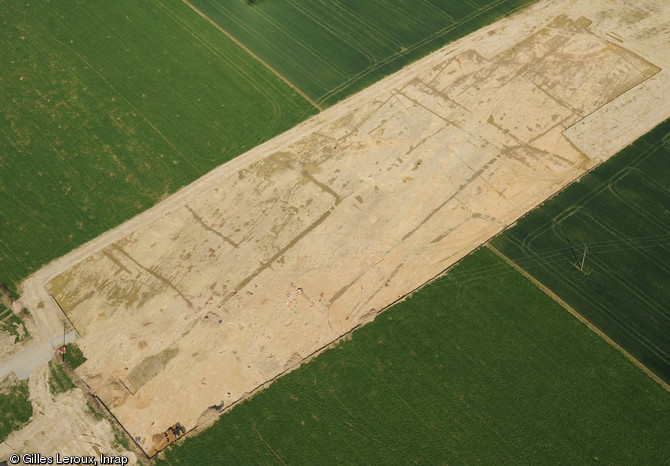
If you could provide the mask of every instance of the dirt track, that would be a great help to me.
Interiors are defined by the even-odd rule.
[[[209,406],[233,402],[356,325],[370,320],[385,305],[437,274],[569,182],[666,118],[669,112],[654,99],[670,95],[670,81],[665,70],[670,62],[669,20],[662,1],[637,3],[634,11],[613,1],[574,5],[570,2],[544,2],[441,50],[214,171],[143,214],[38,271],[24,283],[22,301],[42,324],[43,336],[62,331],[58,308],[45,291],[46,283],[83,337],[78,341],[89,361],[78,371],[133,435],[142,438],[144,450],[152,452],[163,430],[178,421],[190,429],[207,418]],[[569,18],[556,18],[567,10]]]
[[[89,413],[85,397],[81,390],[75,389],[52,397],[48,387],[49,373],[48,364],[41,364],[33,370],[29,379],[30,397],[33,409],[33,416],[29,424],[17,432],[12,433],[0,446],[0,458],[6,459],[13,453],[40,453],[46,457],[57,454],[74,456],[87,455],[111,454],[115,449],[111,447],[114,437],[110,423],[103,419],[96,419]],[[128,457],[132,464],[136,464],[136,457],[133,452],[120,452]]]

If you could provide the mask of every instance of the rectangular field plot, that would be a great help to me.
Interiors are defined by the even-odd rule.
[[[586,29],[590,20],[559,15],[542,29],[489,59],[472,49],[456,54],[441,50],[430,65],[419,62],[415,71],[389,88],[367,93],[354,109],[327,111],[281,137],[281,145],[260,148],[262,158],[221,178],[211,177],[195,196],[185,196],[151,221],[131,229],[78,263],[72,263],[44,285],[77,330],[85,362],[76,371],[150,457],[165,447],[165,431],[179,421],[188,431],[218,413],[216,406],[230,406],[358,325],[364,324],[390,303],[426,282],[587,170],[592,162],[562,139],[561,131],[621,93],[656,75],[658,67],[622,47],[595,37]],[[569,53],[575,48],[592,59],[586,66]],[[513,107],[521,97],[528,103],[524,108]],[[182,401],[174,403],[174,393],[179,393]]]
[[[393,1],[376,0],[364,1],[343,0],[322,2],[314,1],[248,1],[192,0],[192,4],[318,103],[327,106],[367,86],[414,60],[495,20],[532,2],[534,0],[472,0],[468,2],[455,2],[447,0]]]
[[[646,377],[641,371],[522,276],[485,248],[468,257],[442,278],[392,308],[342,342],[221,417],[211,428],[166,451],[162,464],[276,463],[295,464],[449,464],[453,463],[580,464],[599,461],[608,464],[660,464],[670,460],[670,394]]]
[[[517,226],[496,239],[493,244],[548,287],[665,381],[670,382],[670,210],[670,121],[666,121],[612,159],[518,222]],[[584,271],[578,270],[584,259]]]
[[[0,280],[14,291],[17,283],[36,268],[125,220],[217,166],[300,122],[316,110],[274,75],[180,1],[170,0],[141,2],[43,2],[27,5],[4,1],[0,6],[0,59],[3,64],[0,73],[0,243]]]

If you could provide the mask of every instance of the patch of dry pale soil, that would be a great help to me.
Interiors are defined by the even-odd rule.
[[[20,430],[11,434],[0,446],[0,459],[7,459],[12,454],[39,453],[45,456],[52,456],[56,454],[73,456],[96,455],[103,453],[107,455],[115,454],[127,456],[130,464],[135,464],[137,460],[136,455],[113,446],[114,434],[110,423],[105,419],[96,419],[89,411],[84,393],[77,388],[53,397],[49,390],[49,368],[47,364],[41,364],[32,371],[29,380],[30,398],[33,410],[33,415],[29,423]]]
[[[213,406],[227,407],[300,362],[439,273],[566,185],[668,117],[670,85],[666,70],[670,60],[670,14],[662,1],[644,1],[629,5],[604,0],[591,2],[545,1],[440,50],[220,168],[150,210],[37,272],[24,283],[23,303],[57,315],[61,307],[78,332],[77,342],[89,360],[76,371],[150,456],[165,446],[163,432],[178,421],[189,431],[217,413]]]

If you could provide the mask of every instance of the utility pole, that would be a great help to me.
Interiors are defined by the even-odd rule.
[[[64,352],[65,347],[66,335],[66,321],[63,321],[64,326],[63,341],[62,351],[61,354],[62,358],[62,362],[64,362],[64,356],[65,350]]]
[[[588,249],[586,244],[584,244],[584,251],[583,256],[580,267],[580,271],[583,271],[585,260],[587,253]]]

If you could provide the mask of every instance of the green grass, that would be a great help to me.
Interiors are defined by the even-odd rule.
[[[87,400],[87,406],[89,415],[95,419],[97,421],[99,421],[105,419],[105,416],[99,411]]]
[[[66,345],[65,361],[69,364],[72,369],[75,369],[84,363],[87,359],[83,354],[78,346],[74,343],[70,343]]]
[[[195,6],[318,103],[327,106],[366,87],[407,64],[524,6],[530,4],[533,0],[478,0],[467,2],[456,2],[449,0],[368,0],[364,1],[344,0],[322,1],[289,0],[280,2],[268,0],[245,1],[191,0]]]
[[[314,360],[273,383],[270,387],[221,417],[212,427],[168,450],[160,464],[255,464],[284,462],[291,464],[381,464],[514,463],[581,464],[599,461],[605,464],[660,464],[670,462],[670,394],[521,275],[485,248],[465,259],[444,277],[379,316],[374,322],[353,333],[352,338],[323,353]]]
[[[16,379],[6,378],[0,383],[0,414],[0,442],[2,442],[13,432],[28,422],[33,413],[32,406],[29,396],[28,380],[18,381]]]
[[[53,361],[49,361],[50,378],[48,382],[51,395],[54,396],[76,388],[76,385],[75,385],[59,363]]]
[[[3,321],[8,318],[13,314],[13,311],[7,306],[2,302],[0,300],[0,321]]]
[[[117,450],[133,451],[126,436],[116,424],[112,423],[112,428],[114,436],[114,439],[112,443],[112,447]]]
[[[493,244],[520,265],[664,380],[670,382],[670,207],[670,121],[668,120],[548,202],[519,221],[516,227],[497,238]],[[588,249],[583,273],[576,265],[582,261],[585,243]]]
[[[0,280],[15,297],[18,282],[45,263],[126,220],[219,165],[292,127],[317,111],[298,94],[179,0],[162,0],[101,2],[64,0],[49,2],[0,2],[0,115]]]
[[[18,343],[27,339],[30,338],[30,334],[21,318],[12,311],[11,309],[0,302],[0,330],[14,336],[14,343]]]

